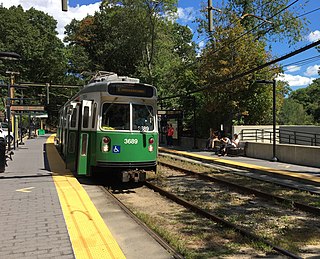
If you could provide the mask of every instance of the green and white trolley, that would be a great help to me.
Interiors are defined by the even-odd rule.
[[[56,139],[56,143],[65,160],[67,167],[78,175],[91,175],[95,172],[110,174],[120,173],[123,181],[128,181],[132,179],[136,181],[145,181],[146,171],[156,171],[158,143],[157,114],[157,92],[154,86],[140,83],[139,79],[121,76],[108,72],[98,72],[91,82],[68,101],[60,110],[60,119]]]

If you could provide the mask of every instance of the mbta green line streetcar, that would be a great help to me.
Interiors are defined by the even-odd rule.
[[[121,76],[108,72],[99,72],[88,84],[60,109],[60,119],[56,139],[56,143],[65,160],[67,167],[78,175],[92,175],[95,171],[110,174],[119,173],[124,181],[134,180],[139,181],[144,181],[146,176],[146,170],[156,171],[158,143],[157,114],[157,92],[154,86],[140,83],[139,79]]]

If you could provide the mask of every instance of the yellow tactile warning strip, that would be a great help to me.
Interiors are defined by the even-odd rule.
[[[267,167],[250,164],[241,162],[228,160],[219,158],[214,158],[202,155],[200,155],[184,151],[181,151],[169,149],[161,147],[159,147],[159,150],[163,150],[165,152],[175,154],[179,154],[183,156],[193,157],[203,159],[203,160],[214,161],[214,162],[226,165],[234,166],[240,168],[246,168],[252,170],[263,171],[276,174],[287,176],[294,178],[299,179],[310,181],[317,183],[320,183],[320,178],[311,174],[303,173],[297,173],[281,170],[276,169]]]
[[[47,156],[50,168],[53,174],[53,178],[58,194],[64,216],[67,226],[70,238],[76,259],[101,258],[126,258],[92,202],[86,192],[77,180],[65,167],[64,162],[57,151],[54,145],[54,135],[51,135],[48,139],[46,145]]]

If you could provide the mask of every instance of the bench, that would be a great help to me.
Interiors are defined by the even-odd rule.
[[[239,142],[239,146],[237,147],[228,147],[227,150],[227,154],[230,156],[246,156],[247,142]]]

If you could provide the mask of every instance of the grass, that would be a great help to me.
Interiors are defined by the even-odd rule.
[[[142,212],[135,212],[136,216],[146,224],[154,231],[160,235],[165,240],[177,251],[187,259],[200,259],[218,258],[229,255],[237,254],[242,248],[250,249],[248,244],[258,248],[262,248],[258,244],[254,245],[251,240],[246,239],[233,230],[232,229],[224,228],[217,224],[199,217],[195,213],[182,214],[176,214],[175,218],[179,220],[173,225],[177,226],[173,229],[167,228],[168,224],[167,219],[156,218]]]

